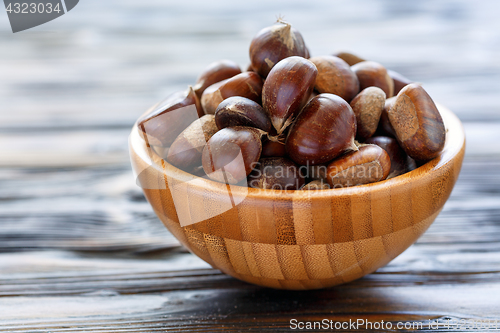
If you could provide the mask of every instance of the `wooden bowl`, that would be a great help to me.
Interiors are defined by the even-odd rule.
[[[439,156],[411,172],[382,182],[348,188],[317,191],[290,191],[264,190],[228,185],[197,177],[182,171],[164,161],[144,142],[135,125],[129,140],[133,168],[146,197],[159,218],[176,238],[189,250],[216,268],[238,279],[262,286],[281,289],[313,289],[329,287],[357,279],[385,265],[415,242],[436,218],[448,198],[459,175],[465,151],[465,137],[461,122],[451,111],[439,106],[447,131],[446,144]]]

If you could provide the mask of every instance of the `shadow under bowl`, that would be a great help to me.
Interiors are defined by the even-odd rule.
[[[465,136],[461,122],[450,110],[439,106],[447,130],[445,147],[439,156],[410,172],[391,179],[371,184],[346,188],[316,191],[290,191],[264,190],[223,184],[189,174],[165,162],[148,146],[134,125],[129,141],[132,164],[137,180],[158,217],[175,237],[191,252],[223,272],[243,281],[272,288],[301,290],[323,288],[349,282],[372,272],[385,265],[405,250],[423,234],[436,218],[449,196],[459,175],[465,151]]]

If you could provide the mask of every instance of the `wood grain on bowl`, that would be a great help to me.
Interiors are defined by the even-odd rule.
[[[139,136],[132,133],[130,144],[134,171],[139,174],[146,169],[144,192],[156,213],[165,225],[188,249],[213,266],[234,277],[254,284],[281,289],[317,289],[348,282],[372,272],[388,263],[418,239],[436,218],[450,194],[459,174],[465,150],[465,138],[461,123],[451,111],[441,107],[440,111],[448,128],[446,144],[439,156],[413,171],[386,181],[355,187],[316,191],[286,191],[266,190],[227,185],[187,174],[164,161],[153,152]],[[181,219],[194,219],[187,222]]]

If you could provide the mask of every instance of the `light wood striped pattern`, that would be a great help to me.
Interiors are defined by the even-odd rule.
[[[447,109],[439,107],[448,130],[445,148],[438,157],[415,170],[399,177],[373,184],[342,189],[315,191],[281,191],[252,189],[226,185],[190,175],[161,160],[146,144],[133,129],[130,141],[132,164],[146,196],[159,218],[178,240],[196,255],[227,274],[250,283],[279,289],[316,289],[348,282],[368,274],[385,265],[416,241],[436,218],[448,198],[459,175],[465,149],[465,138],[463,128],[457,117]],[[186,219],[197,222],[186,226]]]

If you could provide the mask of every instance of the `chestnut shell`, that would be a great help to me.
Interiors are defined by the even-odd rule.
[[[258,74],[254,72],[244,72],[242,73],[220,82],[214,84],[208,87],[201,96],[201,104],[205,113],[208,114],[214,114],[219,104],[226,99],[233,96],[239,96],[247,98],[257,103],[261,103],[262,88],[263,84],[262,80]]]
[[[202,158],[202,163],[204,171],[211,179],[225,183],[236,184],[245,179],[259,159],[261,154],[262,149],[261,138],[264,132],[258,129],[250,127],[228,127],[219,131],[212,136],[203,149]]]
[[[340,97],[332,94],[319,94],[310,101],[304,108],[291,128],[286,141],[286,150],[291,159],[300,164],[309,164],[313,165],[327,162],[348,151],[357,149],[354,143],[354,139],[356,132],[356,120],[354,112],[348,103]]]
[[[396,176],[404,173],[408,171],[407,160],[408,160],[407,155],[394,138],[389,137],[385,136],[377,136],[369,138],[364,142],[367,144],[374,144],[380,147],[386,151],[390,157],[391,163],[390,176]]]
[[[381,88],[385,93],[387,98],[393,97],[394,93],[394,81],[389,75],[386,68],[380,64],[376,62],[372,61],[362,61],[350,67],[356,74],[359,80],[360,86],[360,91],[370,86],[375,86]]]
[[[340,58],[333,56],[319,56],[308,59],[316,65],[318,72],[315,84],[315,89],[320,93],[331,93],[339,96],[348,101],[352,100],[360,90],[359,80],[348,64]]]
[[[200,97],[206,88],[213,84],[230,78],[242,72],[238,64],[233,61],[229,60],[219,60],[208,65],[200,75],[197,80],[193,88],[198,97]]]
[[[327,174],[327,180],[332,188],[347,187],[372,183],[386,179],[389,174],[391,166],[390,158],[386,151],[377,145],[368,144],[360,147],[358,151],[348,153],[333,161],[328,165]]]
[[[168,152],[167,161],[173,165],[187,172],[192,172],[193,167],[201,166],[202,152],[206,143],[218,130],[213,115],[204,115],[204,116],[196,120],[181,133],[172,144]]]
[[[443,121],[439,112],[431,97],[428,94],[420,85],[412,83],[406,86],[399,92],[394,103],[388,112],[388,116],[391,124],[394,129],[397,139],[400,145],[407,154],[415,160],[426,161],[436,157],[443,148],[445,143],[446,133]]]
[[[272,126],[271,122],[264,110],[258,103],[247,98],[237,96],[233,96],[222,101],[217,108],[215,112],[215,121],[219,129],[227,127],[242,126],[246,126],[258,128],[264,131],[269,132]]]
[[[196,119],[204,115],[200,102],[191,86],[187,90],[174,93],[168,96],[165,100],[161,102],[150,112],[142,116],[138,121],[138,127],[142,136],[147,140],[148,144],[155,146],[165,147],[169,147],[181,132],[191,124]],[[187,107],[192,106],[192,109]]]
[[[264,78],[267,77],[272,68],[281,60],[291,56],[298,56],[308,58],[308,51],[301,34],[288,23],[280,20],[275,24],[259,31],[252,41],[250,47],[249,52],[252,69]]]
[[[248,177],[248,186],[255,188],[283,190],[296,190],[301,188],[305,183],[305,179],[300,170],[300,167],[288,159],[283,157],[278,157],[274,158],[262,158]]]
[[[302,57],[293,56],[282,60],[273,67],[264,83],[262,91],[262,104],[272,123],[278,134],[281,134],[292,122],[295,117],[301,110],[308,100],[313,90],[318,71],[313,63]]]

